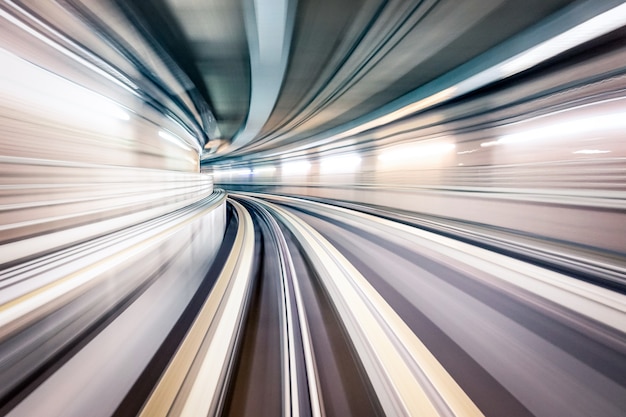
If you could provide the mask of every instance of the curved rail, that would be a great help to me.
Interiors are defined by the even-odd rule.
[[[139,416],[164,416],[177,415],[184,416],[217,415],[222,408],[227,380],[232,368],[233,357],[250,291],[255,237],[251,216],[239,203],[231,201],[239,221],[239,226],[233,247],[221,273],[205,303],[169,365],[141,411]]]
[[[210,197],[161,217],[0,271],[0,414],[16,405],[14,415],[41,415],[39,407],[50,406],[47,388],[65,379],[65,392],[54,394],[58,408],[66,400],[73,397],[73,389],[85,390],[80,381],[104,363],[123,362],[132,357],[133,363],[116,382],[120,386],[131,383],[149,359],[185,307],[215,257],[225,226],[225,193],[216,193]],[[63,375],[79,363],[86,365],[83,371],[71,376],[71,383]],[[122,333],[134,328],[134,335],[129,335],[129,340],[117,338],[112,333],[116,327]],[[113,348],[123,341],[128,344],[122,352]],[[103,401],[112,406],[118,400],[114,397]],[[99,351],[99,357],[89,357],[87,351]],[[15,404],[27,395],[24,402]],[[58,371],[50,377],[51,370]]]
[[[310,226],[278,206],[263,201],[262,204],[290,230],[305,250],[331,299],[351,339],[384,410],[387,415],[460,416],[480,416],[481,412],[458,386],[445,370],[393,310],[356,269],[324,238]]]
[[[523,415],[541,414],[558,408],[560,414],[588,415],[596,407],[608,415],[618,415],[623,406],[625,334],[626,301],[623,294],[482,248],[404,224],[353,210],[295,198],[246,193],[242,198],[264,200],[261,204],[293,235],[326,292],[344,327],[385,414],[402,415],[499,415],[510,406]],[[494,398],[502,398],[504,406],[493,403]],[[569,399],[556,405],[556,396]]]
[[[270,230],[271,238],[276,244],[280,267],[280,288],[281,292],[280,303],[282,327],[281,332],[283,359],[282,363],[283,371],[283,416],[299,416],[309,411],[303,407],[310,407],[311,417],[319,417],[324,415],[322,400],[310,332],[305,310],[303,298],[291,255],[284,235],[277,221],[261,202],[255,199],[238,195],[234,197],[245,202],[253,207]],[[302,345],[302,352],[304,357],[305,369],[298,369],[296,358],[296,337]],[[303,401],[299,396],[300,390],[299,385],[302,379],[307,386],[306,391],[309,396],[308,401]],[[297,320],[297,326],[293,323]],[[299,332],[295,334],[297,328]]]

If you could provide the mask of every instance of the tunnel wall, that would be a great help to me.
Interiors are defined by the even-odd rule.
[[[168,57],[160,55],[115,8],[106,2],[95,4],[89,10],[77,8],[78,3],[63,2],[40,4],[36,11],[16,4],[1,5],[0,46],[0,246],[0,265],[7,265],[134,226],[190,206],[213,195],[212,175],[199,173],[199,154],[204,140],[200,137],[202,117],[195,108],[184,82],[168,63]],[[225,228],[223,221],[215,223],[216,237],[222,237]],[[216,212],[223,218],[226,208],[223,200]]]
[[[623,226],[626,222],[626,214],[622,208],[598,207],[586,198],[564,200],[544,195],[521,194],[510,192],[476,192],[421,190],[404,190],[344,187],[339,186],[327,187],[260,185],[255,186],[227,184],[222,186],[229,189],[266,192],[290,195],[325,198],[379,206],[391,209],[407,211],[416,215],[429,215],[441,218],[472,223],[505,229],[533,237],[553,241],[572,243],[588,248],[623,253],[626,243]]]
[[[396,210],[503,229],[558,246],[570,245],[624,255],[626,248],[626,147],[624,143],[626,104],[626,48],[622,42],[607,41],[581,48],[525,73],[463,97],[391,122],[374,120],[359,134],[313,135],[311,147],[285,145],[282,155],[272,148],[266,158],[260,151],[241,162],[237,160],[217,161],[203,169],[214,173],[216,185],[228,189],[260,191],[334,199],[381,206]]]

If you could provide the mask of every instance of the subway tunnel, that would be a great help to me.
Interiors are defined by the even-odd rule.
[[[614,0],[2,0],[0,14],[0,415],[16,417],[99,416],[385,416],[626,417],[626,2]]]

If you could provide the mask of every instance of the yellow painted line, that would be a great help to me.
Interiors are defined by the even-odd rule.
[[[447,262],[452,259],[459,263],[487,273],[487,278],[477,274],[475,279],[481,279],[505,292],[521,296],[521,289],[542,298],[624,333],[626,329],[626,297],[622,294],[579,280],[574,280],[567,276],[475,246],[416,228],[411,226],[359,212],[316,202],[305,202],[294,198],[267,196],[272,199],[295,202],[300,205],[308,205],[325,211],[330,217],[340,218],[349,224],[366,227],[373,233],[380,231],[400,236],[411,247],[419,246],[434,258]],[[363,221],[369,222],[370,226],[365,226]]]
[[[301,243],[312,260],[346,327],[368,374],[385,412],[389,415],[435,417],[447,412],[435,403],[442,400],[451,415],[458,416],[483,416],[478,408],[400,317],[349,261],[312,227],[279,207],[265,204],[282,218]],[[433,391],[437,397],[433,399]]]
[[[284,396],[283,415],[300,416],[300,390],[298,386],[298,373],[303,372],[308,383],[309,404],[312,417],[322,417],[324,412],[318,374],[311,340],[311,336],[298,279],[288,245],[275,217],[265,208],[262,202],[255,198],[239,195],[238,198],[258,205],[269,218],[270,225],[275,232],[277,241],[284,252],[279,251],[280,262],[282,271],[280,279],[281,295],[281,312],[283,339],[283,380],[283,393],[290,393]],[[295,313],[298,317],[299,338],[302,342],[304,361],[304,369],[300,370],[296,364],[295,353],[294,349],[296,336],[293,324]],[[293,300],[296,306],[294,314],[292,309],[291,294],[288,290],[288,274],[293,288]]]
[[[140,242],[122,250],[115,254],[72,273],[64,277],[14,299],[0,306],[0,339],[17,330],[21,327],[43,316],[60,303],[66,302],[91,288],[100,281],[95,278],[106,279],[105,272],[111,270],[152,247],[160,243],[187,225],[214,210],[223,203],[223,199],[209,207],[145,239]]]
[[[208,415],[210,410],[219,406],[216,402],[221,398],[220,386],[223,382],[225,364],[228,355],[232,353],[230,347],[230,338],[238,326],[236,312],[242,308],[241,304],[249,285],[254,253],[254,228],[249,213],[238,203],[232,202],[238,215],[240,223],[231,252],[218,279],[188,333],[141,411],[140,416],[149,417],[178,415],[201,416]],[[194,365],[197,370],[193,376],[190,371]],[[203,351],[203,355],[198,354]]]

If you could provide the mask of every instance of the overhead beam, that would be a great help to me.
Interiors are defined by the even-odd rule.
[[[244,19],[250,54],[251,80],[250,105],[246,120],[243,127],[234,138],[229,146],[221,148],[214,156],[240,148],[251,142],[259,133],[269,118],[276,104],[286,71],[293,29],[296,4],[296,0],[244,0]]]

